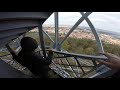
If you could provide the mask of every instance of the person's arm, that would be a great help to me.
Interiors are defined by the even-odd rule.
[[[18,59],[17,54],[13,51],[9,45],[10,44],[6,44],[7,49],[8,49],[11,54],[13,58],[13,60],[14,60]]]
[[[18,58],[17,54],[13,51],[11,53],[13,57],[13,60],[17,60]]]
[[[40,54],[34,54],[34,60],[39,63],[39,62],[45,65],[50,65],[52,61],[53,52],[51,51],[49,51],[48,56],[47,58],[43,58]]]
[[[52,63],[53,55],[53,51],[51,50],[49,50],[48,57],[45,59],[49,60],[50,65]]]
[[[120,57],[117,56],[113,54],[109,53],[103,53],[103,55],[104,55],[109,59],[105,61],[100,60],[99,62],[106,65],[107,66],[112,69],[115,70],[119,71],[120,69]]]

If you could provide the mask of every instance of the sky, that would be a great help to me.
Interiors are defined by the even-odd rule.
[[[116,32],[120,32],[120,12],[94,12],[88,16],[95,28],[103,29],[104,30]],[[81,18],[81,14],[78,12],[59,12],[59,25],[71,25],[73,26],[78,20],[79,19]],[[47,24],[51,25],[54,25],[54,14],[52,14],[44,24],[45,25],[49,25]],[[89,27],[85,20],[78,26],[87,26]]]

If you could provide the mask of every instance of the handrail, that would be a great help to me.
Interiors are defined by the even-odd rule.
[[[73,57],[78,59],[78,58],[83,58],[89,60],[89,59],[95,60],[95,59],[102,59],[102,60],[106,60],[107,58],[104,57],[101,57],[101,56],[94,56],[94,55],[73,54],[73,53],[68,53],[68,52],[60,52],[60,51],[57,51],[53,49],[46,49],[46,51],[52,50],[54,53],[57,53],[57,54],[63,54],[63,56],[64,58],[67,58],[68,55],[69,57]],[[80,67],[80,69],[83,71],[81,72],[82,74],[80,75],[80,77],[86,75],[90,71],[84,72],[84,69],[83,69],[84,67],[90,67],[90,68],[94,68],[90,70],[91,71],[91,70],[95,70],[95,68],[96,66],[93,65],[89,65],[87,66],[87,65],[82,65],[80,64],[80,65],[71,65],[71,64],[64,64],[63,62],[62,64],[59,64],[59,63],[55,63],[56,65],[59,64],[58,66],[62,67],[59,65],[70,66],[70,67]],[[80,74],[80,72],[74,71],[74,69],[73,68],[71,69],[71,72],[73,72],[75,75],[76,78],[79,77],[78,74]],[[60,69],[64,70],[63,68]],[[67,69],[64,69],[68,71]],[[78,64],[79,62],[77,62]],[[39,50],[42,51],[42,50]],[[53,57],[56,58],[56,57]],[[59,56],[58,56],[59,57]],[[83,69],[83,70],[82,69]]]
[[[60,54],[61,54],[61,55],[57,57],[58,56],[54,56],[54,59],[57,58],[55,59],[60,58],[68,58],[68,57],[72,58],[72,57],[77,59],[78,60],[79,59],[84,60],[92,60],[93,65],[87,65],[89,66],[85,65],[86,66],[82,65],[81,65],[80,61],[79,63],[80,60],[76,63],[79,65],[64,64],[60,63],[55,63],[58,64],[61,68],[62,66],[61,65],[73,67],[77,68],[76,69],[76,71],[78,66],[81,71],[82,69],[81,73],[83,73],[79,76],[78,74],[80,74],[80,72],[78,72],[74,71],[74,69],[70,71],[77,76],[77,77],[82,77],[90,73],[91,71],[96,70],[97,67],[99,67],[99,63],[98,65],[95,60],[107,60],[108,58],[102,55],[102,56],[88,55],[80,54],[76,54],[67,52],[57,51],[54,49],[46,49],[47,51],[51,50],[54,52],[52,53]],[[84,67],[87,67],[92,68],[88,71],[83,71],[85,70]],[[68,71],[66,68],[65,71],[67,70]]]
[[[104,56],[100,56],[90,55],[78,54],[71,53],[65,52],[57,51],[53,49],[51,50],[55,53],[64,54],[66,58],[67,57],[75,57],[87,59],[92,59],[96,60],[100,59],[103,60],[107,60],[108,58]],[[61,57],[60,56],[60,58],[61,58]]]

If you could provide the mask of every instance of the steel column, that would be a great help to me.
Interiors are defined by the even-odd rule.
[[[59,36],[58,32],[59,26],[58,21],[59,23],[58,18],[58,12],[56,12],[54,13],[55,21],[55,49],[58,50],[59,50],[59,45],[58,47],[59,43]]]
[[[44,58],[46,58],[46,53],[45,48],[44,44],[45,45],[44,43],[43,36],[42,24],[40,23],[38,27],[40,40],[41,48],[43,52]]]

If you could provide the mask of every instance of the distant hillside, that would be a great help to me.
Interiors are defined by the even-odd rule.
[[[110,35],[116,38],[120,38],[120,33],[118,32],[114,32],[114,30],[112,31],[102,29],[96,28],[95,29],[100,33]],[[88,27],[84,26],[79,26],[75,29],[78,30],[84,30],[89,31],[92,30]],[[60,25],[59,28],[67,28],[69,30],[73,27],[69,25]],[[44,28],[47,29],[48,29],[48,27],[52,29],[55,27],[52,25],[45,25]]]
[[[101,40],[107,43],[120,45],[119,35],[120,35],[119,33],[114,32],[110,32],[106,30],[98,29],[96,29],[98,32]],[[69,37],[76,38],[81,38],[82,39],[83,38],[95,40],[95,38],[93,34],[91,33],[91,29],[88,27],[82,26],[78,26],[70,35]],[[59,33],[60,37],[64,37],[69,31],[72,27],[71,26],[63,25],[65,26],[61,25],[63,26],[59,26]],[[44,30],[49,33],[55,33],[55,29],[54,26],[44,26],[43,29]]]
[[[104,34],[110,35],[116,38],[120,39],[120,33],[118,32],[114,32],[114,30],[112,31],[106,30],[95,28],[97,31],[98,32]],[[88,30],[92,30],[88,27],[82,26],[80,27],[78,27],[84,29],[90,31]]]
[[[120,37],[120,33],[115,32],[113,31],[109,31],[101,29],[96,28],[96,29],[98,32],[101,39],[102,40],[108,43],[112,44],[116,44],[120,45],[120,39],[119,41]],[[79,26],[71,33],[70,37],[75,38],[85,38],[95,40],[94,35],[90,32],[92,32],[90,28],[88,27],[83,26]],[[73,26],[65,25],[60,25],[59,28],[59,33],[61,37],[64,37],[69,31],[72,27]],[[55,33],[55,27],[54,26],[46,25],[48,26],[44,26],[43,29],[44,30],[49,33]],[[37,28],[33,30],[31,31],[33,32],[37,32]]]

